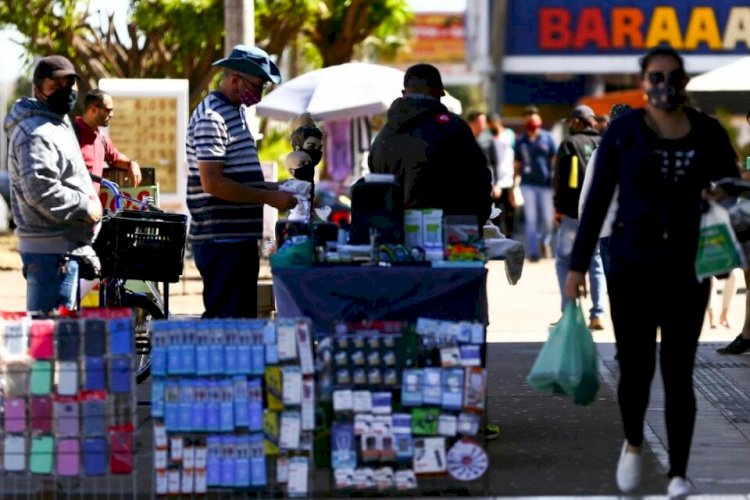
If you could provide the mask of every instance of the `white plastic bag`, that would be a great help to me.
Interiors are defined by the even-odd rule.
[[[726,274],[735,268],[745,268],[746,264],[744,254],[734,232],[728,210],[713,201],[709,201],[709,209],[702,215],[698,246],[695,263],[696,276],[700,282],[708,277]]]

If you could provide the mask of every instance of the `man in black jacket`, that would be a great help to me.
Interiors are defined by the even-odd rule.
[[[440,208],[445,214],[476,215],[480,227],[487,221],[491,206],[491,176],[485,157],[466,122],[441,104],[440,98],[444,93],[441,76],[437,68],[428,64],[419,64],[409,67],[405,73],[403,96],[394,101],[389,109],[387,123],[374,139],[368,161],[372,173],[392,173],[404,190],[404,209]]]
[[[564,289],[565,281],[570,263],[570,257],[578,226],[578,208],[580,195],[587,164],[600,139],[599,133],[595,128],[595,116],[593,110],[584,104],[574,108],[570,116],[570,135],[559,147],[553,182],[556,218],[559,222],[555,255],[556,270],[562,298],[560,309],[564,309],[568,301]],[[601,258],[597,247],[589,267],[593,305],[590,311],[590,329],[603,329],[602,320],[605,291],[605,280]]]

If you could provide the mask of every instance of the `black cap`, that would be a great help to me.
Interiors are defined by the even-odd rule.
[[[572,111],[570,117],[573,119],[578,119],[583,121],[590,122],[595,119],[595,114],[592,109],[592,108],[586,105],[577,105]]]
[[[435,66],[428,64],[422,63],[411,66],[407,69],[404,76],[404,88],[415,87],[425,87],[443,91],[444,88],[441,76],[439,71]]]
[[[75,68],[72,62],[64,56],[57,55],[43,57],[37,64],[34,71],[33,78],[34,82],[38,82],[46,78],[57,78],[69,76],[74,76],[80,79],[80,77],[76,72]]]

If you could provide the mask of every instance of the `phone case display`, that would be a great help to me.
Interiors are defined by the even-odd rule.
[[[336,488],[360,490],[408,490],[418,488],[419,476],[446,475],[461,481],[472,481],[482,476],[488,467],[488,457],[478,440],[485,405],[486,373],[483,364],[484,327],[481,323],[440,321],[420,318],[415,325],[391,321],[338,324],[333,334],[318,341],[317,358],[322,400],[330,393],[334,421],[330,433],[331,464]]]
[[[309,472],[313,441],[315,397],[313,347],[310,321],[305,319],[251,320],[218,319],[214,320],[169,320],[152,322],[152,413],[154,424],[155,491],[157,495],[201,494],[221,490],[244,490],[269,491],[277,487],[288,496],[307,496],[309,491]]]
[[[135,400],[133,392],[133,328],[130,309],[84,309],[80,318],[32,319],[20,314],[0,313],[0,440],[2,451],[0,473],[17,473],[66,477],[92,477],[132,473]]]

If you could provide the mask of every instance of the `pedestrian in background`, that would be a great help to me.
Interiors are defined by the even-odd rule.
[[[524,124],[525,132],[516,141],[514,161],[517,175],[521,177],[521,190],[524,200],[524,209],[526,246],[530,261],[538,261],[542,255],[547,258],[552,256],[551,243],[554,220],[552,177],[552,169],[556,159],[557,145],[550,132],[542,128],[542,120],[536,106],[528,106],[524,113]]]
[[[23,274],[27,282],[27,311],[50,311],[62,306],[73,309],[76,305],[79,270],[79,262],[70,256],[72,252],[93,254],[92,244],[96,225],[102,216],[102,207],[84,163],[71,121],[68,116],[77,102],[77,75],[73,64],[64,56],[55,55],[42,58],[37,64],[33,74],[33,98],[22,98],[15,102],[4,122],[5,131],[8,137],[8,166],[11,190],[11,206],[17,229],[19,250],[23,263]]]
[[[693,380],[694,361],[709,291],[709,281],[698,282],[694,269],[700,225],[702,198],[715,180],[739,174],[736,155],[728,135],[718,121],[685,105],[688,79],[682,59],[672,48],[660,47],[651,49],[641,60],[642,87],[647,100],[644,109],[631,111],[612,124],[599,145],[590,195],[586,201],[572,255],[565,291],[571,299],[586,294],[585,277],[614,189],[619,186],[619,205],[611,237],[609,289],[612,316],[620,369],[618,395],[625,436],[616,472],[617,486],[624,492],[631,492],[640,484],[642,472],[643,425],[655,368],[657,328],[662,332],[659,356],[664,388],[665,416],[669,451],[668,496],[689,495],[693,489],[687,478],[687,467],[695,421],[696,408]]]
[[[602,260],[603,270],[606,278],[608,279],[609,273],[609,256],[610,236],[612,232],[612,227],[617,211],[617,201],[619,190],[616,186],[599,236],[599,252]],[[583,211],[584,205],[591,187],[592,175],[597,155],[597,150],[594,150],[586,168],[589,175],[584,176],[579,203],[579,218]],[[613,121],[632,109],[629,105],[622,103],[614,104],[610,111],[611,121]]]
[[[133,187],[137,187],[143,179],[138,162],[131,159],[117,149],[109,137],[101,134],[98,127],[108,127],[114,112],[114,105],[112,97],[99,89],[93,89],[87,93],[84,102],[84,114],[75,118],[74,126],[85,163],[90,173],[101,177],[104,171],[105,163],[108,167],[124,170],[129,173],[129,180]],[[97,190],[99,189],[99,184],[95,183]]]
[[[254,139],[247,124],[246,109],[260,102],[267,82],[281,83],[280,71],[264,50],[239,44],[233,48],[229,56],[212,64],[224,69],[218,90],[210,93],[193,111],[187,130],[187,152],[188,168],[187,203],[191,216],[189,238],[193,246],[194,260],[203,280],[204,318],[252,318],[257,316],[257,283],[260,265],[258,243],[262,237],[263,205],[267,204],[281,211],[293,208],[297,202],[293,194],[275,189],[265,183]]]
[[[507,237],[511,237],[515,231],[515,211],[518,201],[515,196],[514,190],[516,183],[514,164],[515,133],[510,129],[504,126],[501,116],[497,113],[492,113],[489,118],[489,129],[491,134],[497,160],[496,174],[494,178],[492,195],[495,206],[502,210],[500,216],[493,221]]]
[[[750,350],[750,293],[745,293],[745,314],[744,323],[741,331],[734,340],[725,346],[716,350],[719,354],[738,355]],[[746,284],[746,289],[750,289],[750,267],[744,271],[745,282]],[[750,170],[745,169],[742,173],[743,180],[750,180]],[[746,118],[748,125],[750,125],[750,111],[748,111]],[[726,283],[725,289],[729,286]]]
[[[610,115],[604,114],[600,115],[595,115],[595,127],[597,131],[602,135],[608,127],[610,122]]]
[[[555,252],[555,265],[561,296],[561,311],[564,311],[569,300],[565,293],[565,282],[570,266],[570,258],[579,223],[579,203],[584,179],[590,172],[587,168],[588,163],[601,138],[595,127],[594,111],[588,106],[579,104],[572,111],[569,118],[570,134],[561,144],[558,150],[553,179],[554,203],[558,225]],[[595,330],[603,330],[602,318],[604,311],[604,298],[606,294],[605,278],[598,245],[595,249],[588,268],[592,302],[589,318],[589,328]]]

